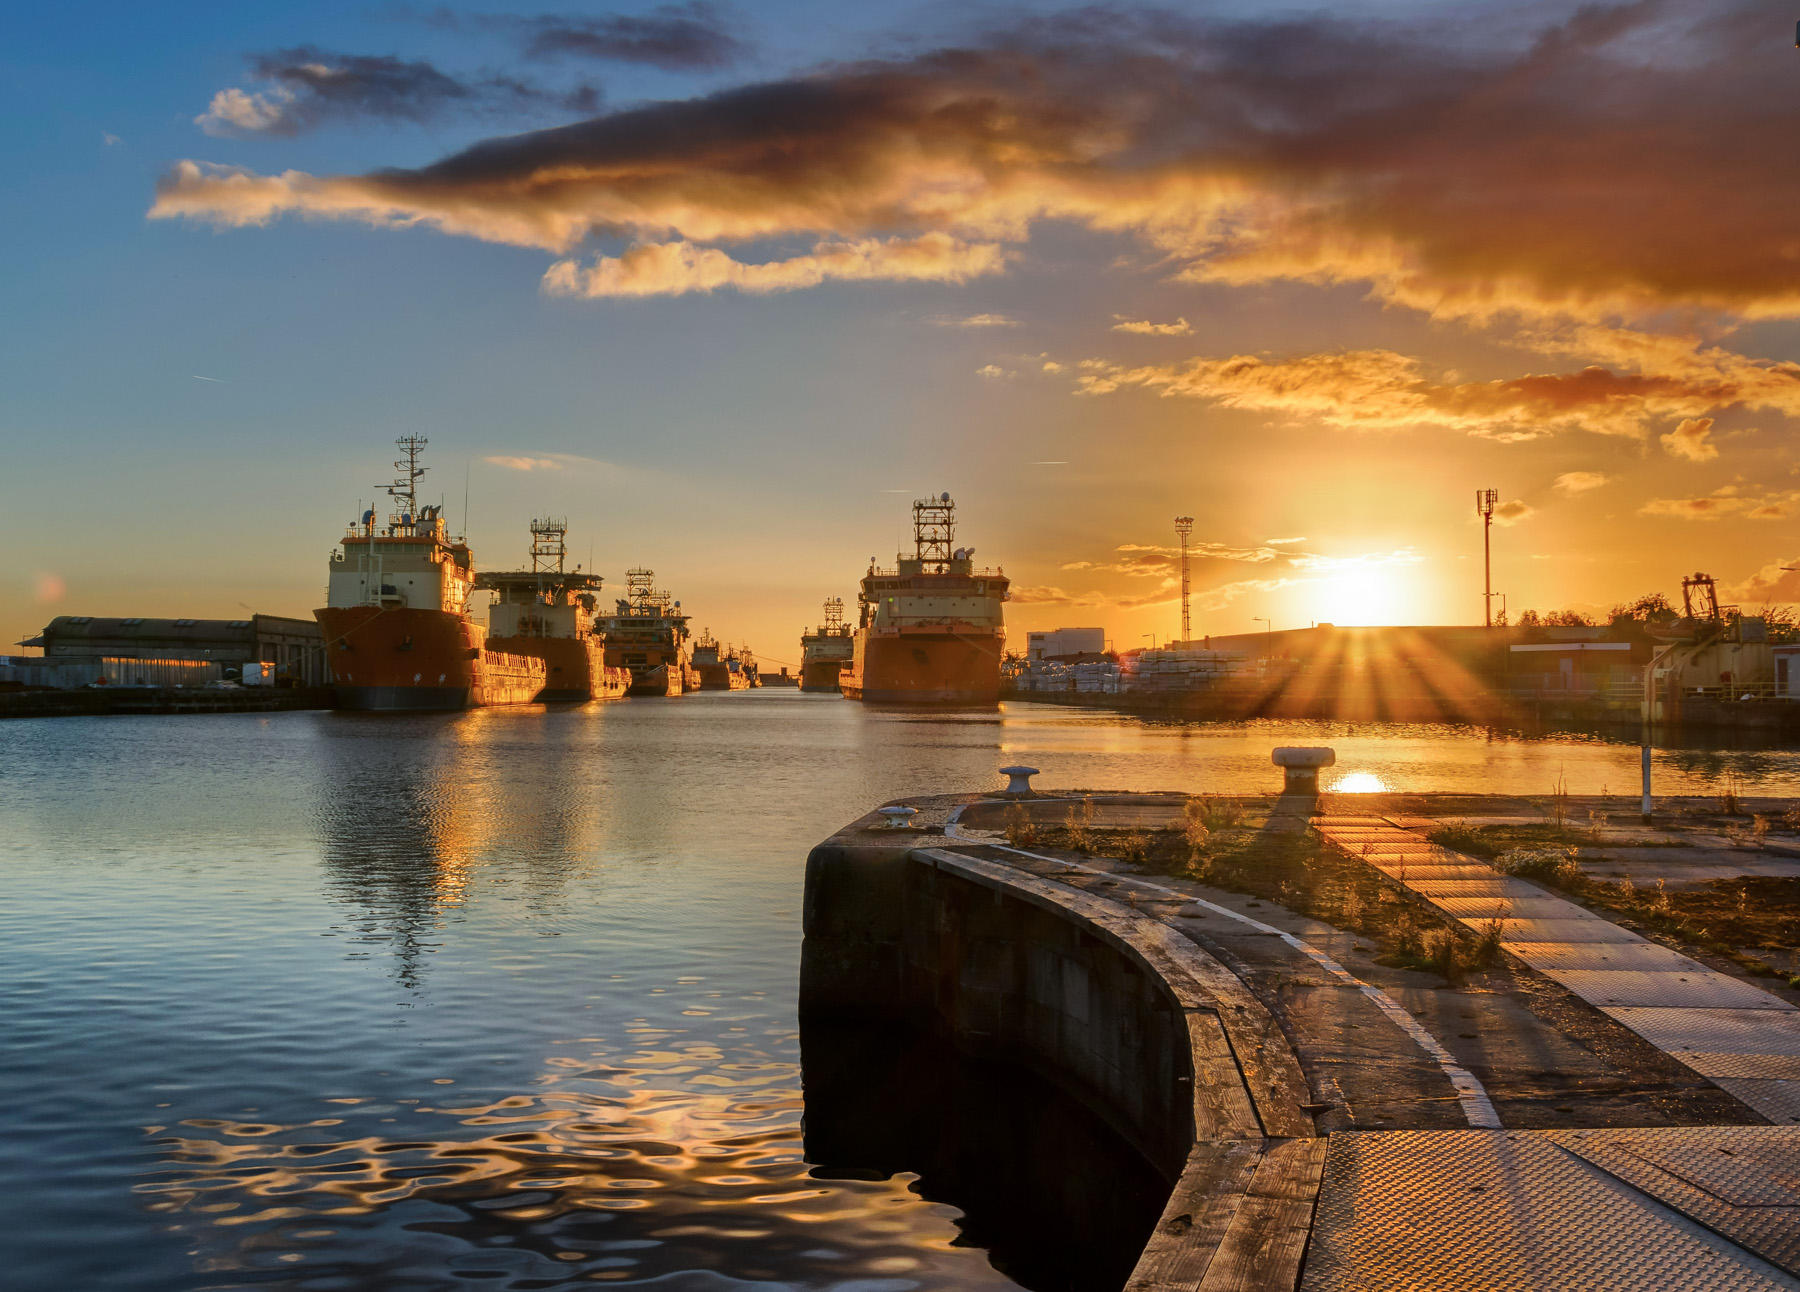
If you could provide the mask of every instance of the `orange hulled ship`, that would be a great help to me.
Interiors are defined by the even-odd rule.
[[[1001,570],[976,570],[972,548],[952,548],[955,525],[953,500],[946,494],[914,503],[915,554],[897,557],[894,570],[879,570],[873,560],[860,586],[860,616],[849,663],[841,670],[840,685],[846,697],[869,702],[990,705],[998,702],[1004,632],[1002,607],[1010,584]]]
[[[841,598],[833,597],[824,601],[824,618],[822,624],[812,631],[803,633],[800,684],[801,691],[836,693],[840,690],[840,673],[851,661],[854,649],[851,627],[844,621],[844,606]]]
[[[627,596],[616,601],[616,614],[595,621],[605,640],[605,659],[608,666],[628,669],[632,680],[627,694],[635,696],[673,696],[700,689],[700,675],[689,664],[686,643],[689,636],[688,617],[680,613],[680,602],[671,600],[669,592],[654,588],[653,571],[644,567],[626,571]]]
[[[744,656],[748,654],[723,646],[704,629],[694,648],[690,664],[699,675],[699,690],[748,690],[755,682],[754,665],[746,669]]]
[[[469,611],[475,573],[467,541],[448,538],[440,506],[419,506],[415,487],[426,469],[418,464],[426,439],[410,435],[397,441],[403,456],[395,465],[399,477],[385,489],[399,510],[378,526],[375,508],[367,509],[345,535],[330,561],[326,606],[314,611],[322,629],[334,685],[342,707],[377,711],[438,710],[532,702],[545,687],[546,668],[543,659],[489,649]]]
[[[593,628],[602,578],[595,574],[565,570],[567,520],[547,518],[531,521],[531,568],[527,570],[481,573],[474,582],[477,589],[493,591],[497,597],[489,612],[488,648],[543,660],[546,670],[544,688],[537,698],[542,701],[584,701],[625,695],[632,679],[628,669],[606,665],[603,639]]]

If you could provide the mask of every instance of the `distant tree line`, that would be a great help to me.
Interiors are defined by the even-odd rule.
[[[1629,602],[1623,602],[1612,607],[1605,619],[1606,626],[1617,629],[1672,623],[1683,617],[1662,592],[1652,592]],[[1754,615],[1766,624],[1769,641],[1778,643],[1800,641],[1800,621],[1791,605],[1768,603]],[[1512,622],[1519,627],[1594,627],[1599,622],[1592,616],[1570,609],[1542,612],[1527,608]],[[1740,612],[1732,608],[1728,613],[1733,618],[1740,617]]]

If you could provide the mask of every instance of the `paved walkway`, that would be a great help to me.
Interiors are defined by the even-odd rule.
[[[1500,919],[1505,949],[1776,1123],[1800,1123],[1800,1010],[1742,980],[1709,969],[1689,957],[1648,940],[1529,881],[1502,874],[1483,861],[1433,844],[1421,833],[1385,816],[1334,815],[1315,818],[1313,824],[1324,839],[1374,866],[1475,931]]]

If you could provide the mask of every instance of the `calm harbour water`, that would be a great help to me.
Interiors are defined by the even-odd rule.
[[[931,1153],[864,1172],[817,1168],[804,1153],[796,990],[804,857],[810,845],[880,801],[902,794],[991,787],[999,764],[1030,761],[1045,785],[1264,792],[1278,780],[1267,754],[1278,743],[1331,743],[1347,787],[1546,794],[1561,776],[1573,794],[1636,790],[1637,748],[1584,737],[1510,738],[1468,729],[1321,724],[1157,725],[1099,712],[1013,704],[997,714],[904,715],[781,690],[590,706],[395,718],[329,714],[34,720],[0,723],[0,974],[8,1022],[0,1064],[0,1265],[10,1286],[133,1290],[539,1288],[610,1282],[687,1289],[799,1288],[857,1292],[1016,1287],[996,1262],[1040,1287],[1048,1276],[1010,1259],[975,1197],[965,1214],[932,1188]],[[1746,793],[1800,794],[1800,751],[1660,750],[1658,789],[1705,793],[1730,771]]]

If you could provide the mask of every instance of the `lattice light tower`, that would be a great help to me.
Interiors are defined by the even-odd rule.
[[[1174,521],[1180,541],[1181,597],[1181,640],[1185,643],[1191,640],[1189,542],[1194,520],[1192,516],[1177,516]]]
[[[955,506],[948,491],[935,498],[914,501],[915,554],[924,573],[948,573],[952,554]]]
[[[566,532],[568,527],[566,518],[534,518],[530,523],[532,572],[537,573],[563,573],[566,556]]]
[[[653,569],[639,567],[631,569],[626,572],[627,599],[633,610],[639,613],[648,612],[654,594],[653,577]]]
[[[1484,626],[1493,627],[1492,602],[1494,595],[1491,584],[1491,529],[1498,496],[1498,490],[1490,488],[1476,491],[1476,509],[1484,524]]]

